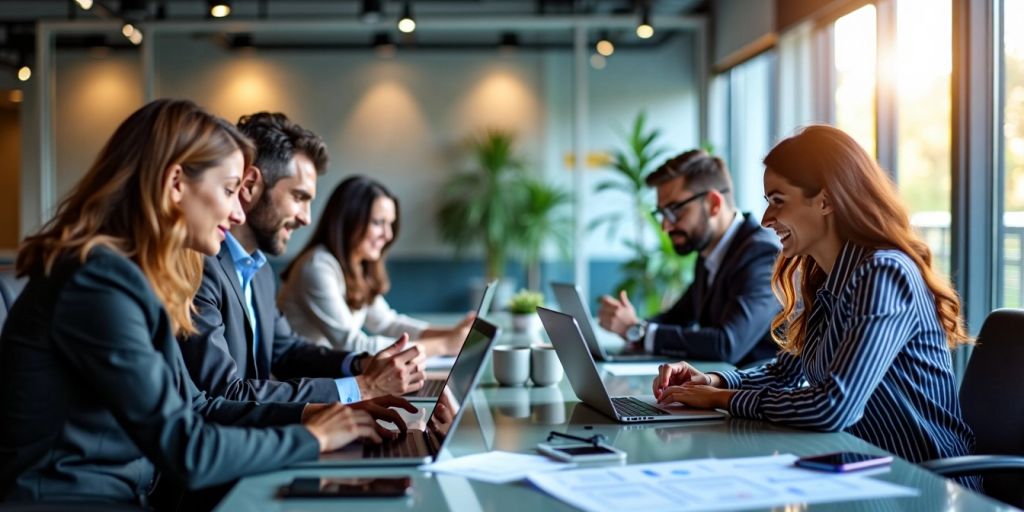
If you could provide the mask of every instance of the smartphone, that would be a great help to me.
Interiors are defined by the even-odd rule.
[[[357,497],[401,497],[411,494],[411,477],[398,477],[396,478],[295,478],[288,486],[284,487],[282,496],[293,498],[322,498]]]
[[[626,456],[625,452],[609,446],[588,444],[556,445],[542,443],[537,446],[538,451],[544,454],[559,460],[578,463],[608,461],[621,461],[625,460]]]
[[[841,473],[888,465],[893,461],[893,456],[876,455],[848,452],[836,452],[822,455],[803,457],[794,462],[796,466],[818,470]]]

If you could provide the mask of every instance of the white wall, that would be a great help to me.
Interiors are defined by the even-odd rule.
[[[391,59],[380,58],[370,51],[228,51],[206,39],[186,36],[159,35],[156,48],[156,96],[189,98],[234,122],[240,115],[261,110],[281,111],[325,137],[332,155],[331,171],[320,180],[314,217],[335,185],[350,173],[368,173],[388,185],[402,200],[403,230],[393,254],[407,256],[450,256],[453,251],[438,239],[432,217],[442,182],[456,170],[467,168],[465,140],[488,127],[506,127],[520,134],[520,151],[540,174],[570,189],[572,180],[564,156],[571,151],[573,90],[571,51],[563,50],[544,52],[522,51],[507,56],[494,51],[400,51]],[[589,150],[606,151],[616,147],[637,112],[646,108],[651,125],[663,130],[662,144],[674,153],[698,145],[698,110],[692,37],[680,36],[658,48],[641,51],[622,49],[610,58],[604,70],[590,70]],[[57,61],[56,150],[58,194],[64,194],[83,173],[118,123],[142,103],[138,55],[120,52],[98,61],[84,52],[61,52]],[[584,198],[588,217],[625,206],[624,196],[593,197],[591,189],[607,170],[589,170]],[[609,244],[601,232],[587,238],[590,257],[617,257],[625,252],[615,244]],[[300,230],[290,247],[294,253],[312,229]]]

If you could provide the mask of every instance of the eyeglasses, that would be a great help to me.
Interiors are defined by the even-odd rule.
[[[657,208],[651,212],[656,221],[660,223],[666,220],[671,224],[676,223],[679,219],[676,213],[688,204],[709,194],[714,189],[710,189],[699,193],[695,194],[687,199],[669,204],[663,207]],[[717,191],[722,194],[729,192],[728,187]]]

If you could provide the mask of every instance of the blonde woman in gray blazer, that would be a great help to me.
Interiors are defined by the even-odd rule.
[[[342,350],[375,353],[392,344],[394,338],[404,333],[424,347],[428,355],[454,355],[459,349],[473,318],[471,313],[457,326],[449,328],[433,328],[426,322],[396,312],[383,297],[390,285],[382,258],[397,235],[399,224],[398,201],[383,185],[367,177],[353,176],[342,182],[331,195],[316,230],[304,249],[282,274],[283,282],[278,298],[278,306],[296,332],[320,345]]]

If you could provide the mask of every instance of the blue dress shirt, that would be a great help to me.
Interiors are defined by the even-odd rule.
[[[236,274],[243,293],[249,323],[253,333],[252,345],[253,357],[257,357],[259,335],[258,324],[252,294],[251,280],[267,261],[266,257],[258,248],[250,255],[230,232],[226,234],[226,243],[236,270]],[[350,403],[360,401],[361,395],[358,384],[353,376],[334,380],[338,390],[339,400],[343,403]],[[354,352],[346,356],[342,364],[342,375],[352,375],[351,367],[355,357],[362,355]]]

